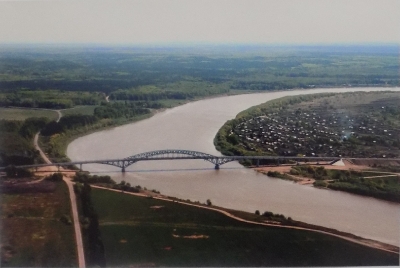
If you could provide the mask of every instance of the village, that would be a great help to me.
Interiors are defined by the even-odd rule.
[[[230,134],[239,137],[240,144],[250,151],[261,151],[272,154],[290,156],[327,156],[350,157],[377,157],[381,158],[399,157],[399,137],[400,130],[389,121],[381,120],[386,111],[387,107],[379,107],[380,109],[371,110],[367,113],[360,113],[354,114],[345,110],[339,110],[325,109],[320,106],[307,109],[286,109],[245,120],[235,126]]]

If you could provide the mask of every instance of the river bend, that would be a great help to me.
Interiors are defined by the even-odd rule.
[[[215,205],[252,212],[256,210],[278,213],[302,221],[332,228],[399,246],[400,205],[368,197],[364,197],[338,191],[317,189],[311,186],[303,186],[287,181],[268,177],[243,167],[237,163],[229,163],[222,166],[220,170],[214,170],[213,164],[200,160],[182,160],[178,161],[150,161],[137,163],[127,168],[126,174],[121,174],[120,169],[112,166],[100,165],[85,165],[83,169],[93,172],[109,174],[117,181],[124,180],[131,184],[158,190],[166,195],[203,202],[210,199]],[[214,148],[213,139],[220,127],[228,120],[234,118],[239,112],[253,106],[282,96],[328,92],[400,90],[400,88],[329,88],[325,89],[303,90],[251,94],[221,97],[193,102],[161,112],[146,120],[98,132],[76,139],[68,146],[67,155],[72,161],[121,158],[148,151],[164,149],[182,149],[193,150],[216,155],[222,155]]]

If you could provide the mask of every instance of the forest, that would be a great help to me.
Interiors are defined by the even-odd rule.
[[[70,91],[112,94],[119,99],[141,99],[144,93],[157,98],[189,98],[193,96],[202,96],[222,93],[231,90],[269,90],[350,85],[355,86],[399,85],[398,71],[399,67],[398,57],[399,53],[398,47],[393,45],[379,46],[364,45],[366,46],[306,46],[302,47],[244,46],[188,47],[161,47],[157,48],[143,47],[45,47],[10,47],[4,46],[0,47],[0,87],[3,94],[0,98],[2,103],[33,98],[20,92],[24,90],[34,91],[39,94],[45,94],[40,91],[57,90],[64,94]],[[73,103],[90,103],[94,96],[87,93],[79,98],[74,97]],[[4,93],[14,93],[8,98],[4,97]]]
[[[11,122],[8,117],[1,118],[0,127],[0,165],[38,162],[37,154],[31,145],[32,135],[40,129],[45,137],[44,146],[50,155],[63,158],[63,148],[73,135],[81,135],[86,131],[128,122],[151,115],[152,110],[171,107],[193,100],[212,96],[260,91],[283,90],[320,87],[399,86],[399,49],[396,45],[312,46],[275,46],[241,45],[152,47],[104,46],[32,45],[0,45],[0,109],[9,109],[19,107],[41,109],[62,110],[63,117],[58,124],[49,118],[40,122],[25,118],[17,122]]]

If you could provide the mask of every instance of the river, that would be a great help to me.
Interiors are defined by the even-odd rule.
[[[203,202],[210,199],[214,205],[253,212],[257,209],[261,212],[270,211],[292,217],[294,219],[335,229],[399,246],[400,205],[368,197],[364,197],[337,191],[319,189],[265,176],[233,162],[223,165],[220,170],[215,170],[211,163],[201,160],[186,160],[170,161],[155,161],[139,162],[127,168],[127,172],[123,175],[117,167],[102,165],[84,165],[84,170],[101,174],[109,174],[117,181],[125,180],[131,184],[158,190],[163,194],[180,198]],[[193,150],[220,156],[213,144],[213,139],[218,130],[226,121],[235,117],[237,113],[250,107],[282,96],[328,92],[400,90],[399,88],[327,88],[321,89],[288,91],[227,96],[193,102],[161,112],[146,120],[98,132],[76,139],[68,146],[67,155],[73,161],[99,159],[123,158],[139,153],[163,149],[182,149]]]

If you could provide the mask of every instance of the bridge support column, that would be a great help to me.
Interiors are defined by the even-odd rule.
[[[80,164],[80,169],[78,170],[82,171],[82,164]]]
[[[121,172],[125,173],[125,167],[122,167]]]
[[[215,166],[215,170],[219,170],[219,166],[221,165],[217,164]]]

